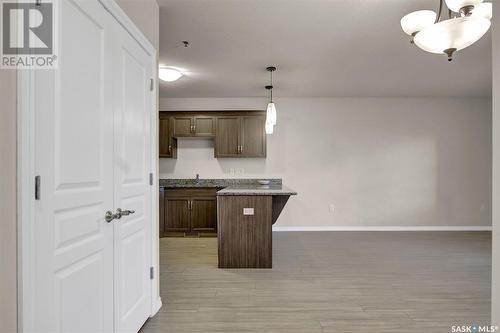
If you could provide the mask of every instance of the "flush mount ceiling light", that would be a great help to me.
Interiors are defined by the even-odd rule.
[[[178,70],[174,68],[166,67],[160,67],[159,70],[159,78],[163,81],[169,82],[173,82],[177,80],[183,76],[183,74]]]
[[[405,16],[401,20],[401,26],[404,32],[412,37],[411,42],[427,52],[438,54],[446,54],[451,62],[454,52],[461,50],[473,44],[483,37],[489,29],[491,25],[492,11],[492,3],[482,3],[483,0],[440,0],[438,14],[429,10],[422,10],[411,13]],[[448,9],[448,18],[443,20],[444,1]]]
[[[277,114],[275,105],[273,101],[273,72],[276,71],[276,67],[272,66],[270,66],[265,69],[270,73],[270,85],[265,86],[265,89],[269,91],[270,93],[270,100],[267,107],[266,119],[265,128],[266,134],[272,134],[275,126],[277,122]]]

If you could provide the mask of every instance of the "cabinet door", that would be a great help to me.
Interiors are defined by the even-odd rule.
[[[193,116],[193,121],[195,136],[204,137],[213,137],[215,134],[215,122],[214,117],[208,116],[195,116],[194,118]]]
[[[160,117],[159,122],[159,158],[168,158],[172,157],[172,151],[173,151],[170,126],[170,117]]]
[[[216,232],[217,216],[217,212],[216,197],[210,198],[191,198],[191,223],[192,231],[211,232]]]
[[[224,117],[218,117],[217,120],[216,136],[215,149],[215,157],[239,157],[239,127],[240,117],[234,116],[226,116]]]
[[[173,136],[178,137],[189,137],[194,135],[193,130],[193,128],[192,117],[188,116],[175,116],[174,118],[173,116],[174,126],[174,131]]]
[[[167,197],[165,200],[165,216],[166,214],[165,232],[188,232],[190,228],[190,202],[189,198],[179,198]]]
[[[241,129],[240,133],[241,137],[240,142],[240,153],[242,157],[266,157],[266,145],[265,122],[265,116],[243,116],[241,122]]]

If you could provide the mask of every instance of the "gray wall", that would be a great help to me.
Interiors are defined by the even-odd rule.
[[[493,318],[492,322],[496,325],[500,325],[500,3],[494,3],[493,36],[493,54],[492,58],[493,64],[493,270],[492,305]]]
[[[0,331],[5,332],[15,332],[17,328],[17,246],[16,199],[16,110],[16,70],[0,70],[0,157],[0,210],[1,214],[0,227]]]
[[[192,177],[197,173],[203,178],[230,177],[282,177],[285,183],[299,192],[298,196],[292,199],[277,224],[278,227],[340,227],[491,226],[491,99],[388,98],[314,98],[304,99],[282,98],[276,100],[278,111],[278,124],[273,135],[268,136],[268,159],[214,159],[213,154],[213,142],[205,140],[179,140],[178,160],[160,159],[160,175],[165,178]],[[201,109],[263,109],[266,104],[264,99],[161,99],[161,109],[180,110]],[[330,205],[334,205],[334,213],[330,213]]]

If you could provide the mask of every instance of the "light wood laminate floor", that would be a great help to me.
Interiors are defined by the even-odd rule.
[[[490,323],[491,248],[491,232],[281,232],[273,234],[274,268],[270,270],[244,269],[217,269],[217,238],[162,238],[160,244],[162,309],[143,326],[142,333],[163,332],[233,332],[285,332],[289,333],[304,332],[364,332],[368,333],[389,332],[445,332],[451,332],[451,325]]]

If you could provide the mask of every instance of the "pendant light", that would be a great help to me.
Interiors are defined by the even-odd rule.
[[[432,11],[426,10],[422,10],[411,13],[405,16],[401,20],[401,26],[404,32],[412,37],[411,42],[423,50],[431,53],[442,54],[446,54],[451,62],[454,53],[473,44],[483,37],[489,29],[491,25],[492,11],[492,3],[483,3],[483,0],[440,0],[438,14]],[[442,14],[446,8],[449,15],[447,19],[443,19]]]
[[[274,126],[276,125],[277,121],[277,116],[276,107],[273,100],[273,72],[276,71],[276,67],[272,66],[270,66],[265,69],[270,73],[270,85],[265,86],[266,90],[270,91],[270,100],[267,106],[266,119],[266,124],[265,129],[267,134],[272,134],[273,132]]]

